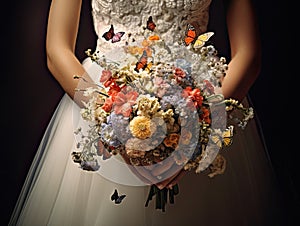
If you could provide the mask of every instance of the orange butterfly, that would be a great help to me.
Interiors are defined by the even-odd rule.
[[[191,44],[195,49],[200,48],[207,42],[214,33],[212,32],[208,32],[201,34],[198,36],[194,27],[190,24],[188,24],[184,40],[186,46],[190,45]]]
[[[140,69],[145,70],[145,69],[149,69],[148,66],[149,66],[148,63],[148,57],[146,49],[145,51],[144,49],[143,53],[138,62],[137,62],[134,70],[137,72],[141,71],[140,70]]]
[[[196,40],[197,34],[195,28],[190,24],[188,24],[185,35],[184,40],[185,45],[187,46],[194,42]]]
[[[152,15],[151,17],[150,15],[147,21],[147,25],[146,28],[151,31],[155,31],[154,30],[156,26],[156,25],[153,21]]]

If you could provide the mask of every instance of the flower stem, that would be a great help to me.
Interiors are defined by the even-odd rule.
[[[161,212],[165,212],[165,206],[168,201],[168,197],[169,198],[169,202],[170,204],[174,204],[174,196],[178,194],[179,194],[179,187],[177,183],[176,185],[174,185],[172,189],[168,188],[159,189],[156,185],[151,185],[146,203],[145,202],[145,207],[148,207],[150,201],[152,200],[153,196],[157,196],[155,198],[155,209],[159,209],[163,211]]]

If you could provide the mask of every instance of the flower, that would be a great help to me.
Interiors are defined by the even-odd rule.
[[[130,122],[130,130],[133,136],[141,139],[145,139],[150,137],[152,135],[153,131],[153,124],[150,119],[150,118],[143,116],[136,116],[138,117],[134,117]]]
[[[107,112],[110,112],[112,108],[113,104],[113,99],[114,98],[110,97],[106,99],[104,104],[102,105],[102,109]]]
[[[203,100],[203,96],[202,96],[199,88],[193,88],[189,86],[184,89],[182,94],[183,96],[183,97],[187,98],[188,104],[193,104],[197,109],[197,107],[201,107],[202,105]]]
[[[112,75],[111,71],[109,70],[103,70],[102,73],[100,80],[101,83],[106,84],[104,83],[111,79]],[[106,88],[109,84],[108,85],[104,85]]]
[[[177,145],[178,146],[180,135],[176,133],[171,133],[165,140],[164,138],[164,143],[166,147],[173,147],[171,148],[176,149]]]
[[[215,48],[211,45],[204,46],[198,49],[188,48],[184,45],[175,45],[169,48],[161,37],[143,28],[144,34],[137,33],[132,42],[127,41],[123,48],[118,47],[117,51],[121,58],[115,61],[87,51],[88,55],[102,68],[98,88],[84,88],[84,95],[91,98],[84,104],[85,108],[81,110],[81,116],[86,122],[90,123],[85,130],[80,128],[76,130],[76,136],[80,137],[77,146],[77,150],[72,153],[73,161],[80,164],[82,170],[97,171],[101,167],[98,163],[97,158],[107,159],[119,154],[128,158],[127,162],[136,167],[141,167],[153,176],[152,184],[147,204],[154,194],[163,197],[167,194],[155,187],[156,183],[173,175],[172,169],[194,170],[195,174],[209,170],[209,177],[224,173],[226,166],[226,160],[219,152],[230,146],[233,140],[233,122],[243,129],[254,116],[253,109],[245,107],[238,101],[233,99],[224,99],[223,95],[219,93],[220,88],[220,79],[225,73],[227,69],[225,58],[218,56]],[[158,168],[169,166],[170,170],[160,174]],[[179,187],[175,186],[170,194],[172,198]],[[159,207],[162,203],[157,203]]]
[[[127,93],[119,92],[115,97],[114,106],[114,110],[116,114],[121,114],[126,117],[128,117],[132,111],[132,105],[136,104],[135,103],[136,98],[138,97],[138,93],[134,91],[131,91]]]

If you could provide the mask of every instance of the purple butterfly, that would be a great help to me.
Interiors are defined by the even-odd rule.
[[[126,32],[121,32],[123,31],[115,33],[114,30],[114,28],[112,24],[110,28],[110,29],[101,36],[107,41],[111,40],[112,43],[118,42],[122,39],[121,38],[125,33]]]

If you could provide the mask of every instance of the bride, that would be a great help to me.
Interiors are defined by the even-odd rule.
[[[96,76],[102,69],[88,58],[82,63],[75,57],[76,39],[79,23],[82,0],[52,0],[49,13],[46,47],[48,68],[66,93],[60,102],[49,124],[38,149],[11,218],[9,225],[73,225],[87,226],[92,225],[106,226],[125,225],[137,226],[150,225],[195,225],[212,226],[221,225],[240,226],[245,225],[254,226],[281,225],[280,210],[276,190],[276,183],[263,141],[259,133],[255,120],[250,121],[245,130],[238,131],[230,150],[224,154],[228,161],[225,173],[212,179],[204,174],[186,173],[179,172],[177,176],[158,183],[160,188],[173,186],[179,184],[180,192],[175,198],[175,204],[169,204],[164,212],[156,210],[153,201],[145,208],[149,185],[137,184],[132,185],[128,182],[132,177],[110,180],[108,174],[117,174],[107,169],[107,174],[100,174],[81,170],[71,159],[71,154],[76,144],[74,131],[82,102],[75,98],[79,80],[74,79],[74,75]],[[211,1],[222,1],[220,0],[203,0],[195,1],[181,0],[145,1],[125,0],[121,1],[101,0],[91,0],[95,31],[98,36],[96,51],[106,53],[112,50],[115,43],[109,42],[102,37],[113,23],[116,32],[134,33],[136,26],[142,26],[151,15],[161,30],[162,38],[166,40],[170,48],[181,39],[174,34],[184,32],[188,23],[193,25],[198,33],[206,32],[209,19],[218,19],[209,17]],[[225,98],[234,98],[248,104],[247,94],[260,72],[260,44],[255,15],[251,0],[223,0],[226,12],[226,22],[230,43],[231,55],[226,75],[222,80],[222,92]],[[126,196],[120,205],[112,202],[111,197],[115,189]],[[130,171],[122,168],[120,174],[130,174]],[[122,41],[115,44],[120,46]]]

